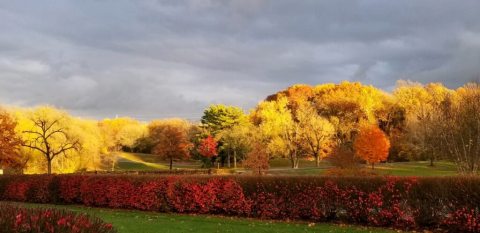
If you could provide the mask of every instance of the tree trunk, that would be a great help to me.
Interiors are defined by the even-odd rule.
[[[231,158],[230,151],[227,155],[227,167],[230,168],[231,167],[230,158]]]
[[[374,163],[372,163],[372,170],[374,170]]]
[[[433,167],[434,165],[434,157],[432,154],[430,157],[430,166]]]
[[[317,168],[320,167],[320,156],[317,155],[316,158],[316,166]]]
[[[235,150],[234,149],[234,154],[233,158],[234,166],[235,170],[237,167],[237,154]]]
[[[298,169],[299,167],[299,158],[295,158],[295,162],[294,169]]]
[[[48,175],[52,174],[51,159],[47,159],[47,174],[50,174]]]

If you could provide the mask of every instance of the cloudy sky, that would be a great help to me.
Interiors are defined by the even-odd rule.
[[[451,88],[480,77],[480,0],[411,0],[397,1],[375,0],[197,0],[186,1],[124,0],[6,1],[0,0],[0,103],[7,105],[34,106],[40,104],[49,104],[66,109],[78,115],[98,118],[128,115],[144,120],[169,117],[199,118],[204,108],[212,103],[234,104],[249,109],[268,95],[295,83],[317,84],[344,80],[359,81],[391,91],[397,79],[408,79],[423,82],[442,81]]]

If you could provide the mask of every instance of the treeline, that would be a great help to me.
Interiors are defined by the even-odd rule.
[[[477,172],[480,165],[480,85],[473,83],[467,84],[455,90],[449,89],[439,83],[422,84],[400,80],[395,90],[390,93],[359,83],[343,82],[339,84],[322,84],[317,86],[295,85],[268,97],[247,114],[236,106],[212,105],[205,110],[201,122],[195,123],[180,119],[156,120],[146,123],[130,118],[107,119],[99,121],[78,118],[52,107],[40,107],[32,109],[9,108],[0,114],[1,141],[0,146],[0,161],[3,167],[15,167],[27,173],[42,173],[47,172],[64,173],[85,170],[114,170],[121,151],[150,153],[168,161],[172,169],[174,161],[185,159],[200,159],[205,166],[237,167],[237,163],[241,161],[245,167],[261,172],[268,167],[268,160],[277,157],[288,158],[293,168],[298,168],[301,157],[315,159],[318,163],[327,156],[334,165],[347,168],[354,167],[360,160],[373,164],[384,161],[430,160],[433,166],[438,159],[454,160],[461,172]]]

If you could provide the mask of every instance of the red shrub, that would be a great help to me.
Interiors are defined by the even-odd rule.
[[[192,176],[161,176],[95,175],[85,176],[69,175],[67,176],[10,176],[0,177],[0,197],[5,200],[37,202],[46,202],[117,208],[135,209],[168,212],[203,214],[217,214],[276,219],[287,219],[325,222],[330,221],[338,221],[357,224],[404,229],[434,229],[442,227],[455,232],[479,232],[480,179],[476,178],[393,178],[371,177],[256,177],[242,176],[238,177]]]
[[[80,203],[81,201],[81,185],[83,181],[88,178],[85,176],[58,176],[57,178],[58,186],[59,198],[62,202],[67,204]]]
[[[101,220],[84,215],[78,215],[74,213],[49,209],[41,209],[37,208],[33,209],[29,209],[21,208],[10,205],[0,204],[0,228],[0,232],[18,232],[41,233],[112,233],[117,232],[111,227],[113,225],[104,223]]]

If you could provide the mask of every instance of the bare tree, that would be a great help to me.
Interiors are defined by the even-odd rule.
[[[80,150],[80,144],[78,139],[69,134],[67,128],[63,126],[64,116],[58,115],[60,116],[50,117],[45,114],[35,114],[29,119],[32,121],[33,125],[32,129],[23,131],[29,139],[22,143],[22,146],[38,151],[44,156],[47,162],[48,170],[47,169],[48,174],[52,174],[52,162],[57,156],[62,155],[66,156],[66,153],[71,150]]]

